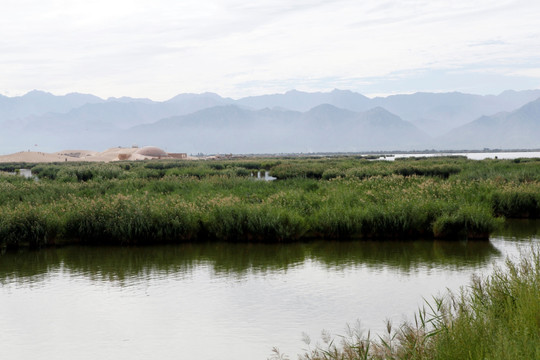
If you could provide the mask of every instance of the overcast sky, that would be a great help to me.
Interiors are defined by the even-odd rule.
[[[147,97],[156,100],[168,99],[179,93],[208,91],[235,98],[290,90],[325,91],[336,88],[353,90],[369,96],[422,91],[457,91],[481,94],[495,94],[507,89],[523,90],[540,87],[540,0],[407,0],[397,1],[333,0],[53,0],[1,0],[0,12],[0,94],[14,96],[36,89],[48,91],[58,95],[73,92],[91,93],[102,97],[117,96]]]

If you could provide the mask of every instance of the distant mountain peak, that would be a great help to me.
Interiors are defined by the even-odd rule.
[[[344,115],[346,114],[350,115],[355,113],[355,112],[345,109],[340,108],[330,104],[325,103],[314,107],[305,113],[308,114],[329,114],[327,115],[336,114]]]
[[[222,99],[222,98],[219,94],[212,92],[205,92],[198,95],[202,96],[216,98]]]
[[[290,90],[286,92],[285,91],[285,95],[290,94],[294,94],[305,93],[302,91],[300,91],[296,89],[292,89]]]
[[[530,106],[539,106],[540,104],[540,97],[535,100],[530,102],[530,103],[524,105],[523,107]]]
[[[500,112],[494,115],[486,116],[482,116],[475,120],[462,126],[453,129],[438,140],[448,148],[455,147],[472,149],[479,148],[504,148],[508,149],[513,148],[531,149],[540,147],[540,99],[536,99],[511,112]]]
[[[335,88],[330,92],[333,93],[344,93],[351,94],[354,93],[350,90],[344,90]]]
[[[231,114],[232,113],[244,113],[250,110],[246,110],[239,106],[234,104],[225,104],[223,105],[213,106],[213,107],[202,109],[196,112],[197,113],[218,114],[227,113]]]
[[[539,123],[540,121],[540,98],[537,99],[526,104],[521,107],[512,113],[512,114],[517,115],[521,115],[526,116],[532,119],[538,119]]]
[[[52,93],[34,89],[22,96],[24,97],[28,97],[45,96],[54,96]]]
[[[338,107],[331,104],[325,103],[316,106],[309,110],[310,111],[330,110],[344,110],[339,108]]]
[[[133,102],[137,102],[152,103],[153,101],[149,99],[145,98],[135,98],[123,96],[124,97],[111,97],[107,98],[106,102],[119,102],[126,103]]]
[[[397,116],[384,108],[380,106],[377,106],[373,108],[366,111],[364,112],[366,113],[373,114],[390,115],[396,117],[398,117]]]
[[[354,117],[358,114],[352,111],[340,108],[330,104],[322,104],[315,107],[304,113],[304,117],[309,118],[314,118],[323,120],[328,120],[333,121],[337,119],[349,119]]]
[[[228,100],[215,93],[210,92],[207,92],[203,93],[185,93],[179,94],[173,97],[166,101],[167,102],[172,102],[187,101],[197,99],[209,99],[217,101],[223,101]]]

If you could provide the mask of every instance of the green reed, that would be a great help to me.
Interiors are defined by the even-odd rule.
[[[382,360],[443,360],[466,359],[476,360],[491,359],[495,360],[512,359],[540,359],[540,277],[540,247],[533,247],[531,253],[523,256],[518,262],[507,261],[504,268],[496,268],[492,274],[487,277],[474,277],[468,287],[457,294],[449,293],[445,297],[433,299],[418,311],[412,322],[404,323],[396,329],[389,322],[385,334],[374,337],[358,328],[349,327],[346,334],[337,339],[323,333],[323,344],[310,349],[298,358],[305,360],[357,360],[361,359]],[[271,360],[289,358],[274,348]]]
[[[29,165],[39,176],[39,182],[12,175],[0,175],[0,244],[14,246],[27,243],[37,245],[73,241],[92,243],[149,243],[212,239],[239,241],[287,241],[311,238],[486,238],[507,217],[523,217],[534,218],[540,216],[540,168],[537,161],[472,161],[460,158],[413,159],[390,162],[345,157],[333,158],[230,160],[200,162],[174,161],[122,162],[111,164],[71,164]],[[257,181],[251,174],[262,169],[267,170],[280,179],[271,182]]]

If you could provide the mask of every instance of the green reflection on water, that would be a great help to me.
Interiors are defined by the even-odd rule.
[[[241,276],[251,272],[285,271],[306,261],[316,261],[326,267],[342,268],[350,266],[363,266],[374,269],[388,268],[404,272],[410,272],[420,267],[445,268],[480,267],[490,262],[496,257],[501,256],[500,251],[490,241],[382,241],[318,241],[299,243],[274,244],[260,243],[233,243],[215,242],[141,247],[71,246],[33,250],[24,249],[0,255],[0,284],[12,281],[35,282],[41,280],[50,272],[62,268],[71,273],[82,274],[94,280],[113,280],[120,281],[135,277],[141,278],[153,273],[158,272],[164,275],[171,273],[188,273],[197,266],[208,264],[216,274],[230,276]],[[508,222],[493,236],[521,240],[540,237],[540,220],[513,220]]]
[[[504,224],[493,236],[523,240],[540,237],[540,220],[536,219],[514,219],[506,222]]]
[[[328,267],[364,266],[375,269],[386,267],[401,271],[409,272],[423,266],[436,268],[447,267],[479,266],[491,261],[492,257],[501,255],[491,242],[420,241],[317,241],[316,242],[281,244],[208,243],[139,247],[108,247],[72,246],[44,249],[36,251],[26,250],[15,252],[7,252],[0,256],[0,282],[16,280],[27,281],[37,281],[49,272],[62,268],[72,273],[82,274],[96,280],[122,280],[134,277],[143,277],[156,271],[163,274],[174,273],[188,273],[193,268],[202,264],[210,265],[215,273],[228,276],[240,276],[250,272],[284,271],[309,260],[318,262]]]

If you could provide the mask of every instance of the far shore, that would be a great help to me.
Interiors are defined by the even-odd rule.
[[[51,153],[36,151],[22,151],[10,154],[0,155],[0,163],[44,163],[67,162],[109,162],[129,160],[175,159],[194,160],[207,160],[241,158],[287,157],[362,156],[369,158],[379,158],[390,159],[403,157],[444,156],[463,156],[475,159],[469,154],[492,154],[494,158],[503,154],[515,154],[509,158],[522,157],[530,157],[527,153],[540,153],[540,149],[496,149],[468,150],[461,149],[457,150],[440,150],[382,151],[344,152],[321,152],[299,153],[237,154],[202,154],[195,156],[186,154],[170,153],[154,156],[140,154],[141,150],[148,147],[114,147],[101,152],[90,150],[64,150]]]
[[[12,163],[16,162],[35,163],[74,162],[109,162],[125,160],[142,160],[176,158],[181,158],[187,160],[191,160],[196,158],[183,154],[168,154],[158,148],[150,147],[137,148],[118,147],[111,148],[101,152],[89,150],[63,150],[58,152],[50,153],[35,151],[23,151],[6,155],[0,155],[0,163]],[[147,148],[157,149],[162,151],[162,153],[152,153],[148,154],[143,151]]]

